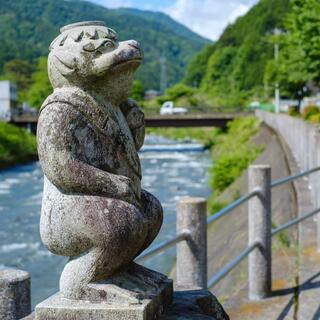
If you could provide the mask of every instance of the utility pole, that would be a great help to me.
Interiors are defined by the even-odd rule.
[[[277,79],[275,86],[275,112],[278,113],[280,112],[280,90],[278,81]],[[279,53],[279,45],[280,44],[276,43],[274,45],[274,55],[276,68],[278,69]],[[274,31],[274,35],[278,36],[279,35],[283,32],[279,29],[275,28]]]
[[[167,75],[166,62],[166,58],[163,56],[161,56],[159,60],[160,62],[160,93],[163,95],[167,87]]]

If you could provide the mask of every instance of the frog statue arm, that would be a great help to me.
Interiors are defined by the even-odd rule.
[[[140,150],[144,142],[145,134],[145,125],[144,114],[141,109],[133,99],[128,99],[127,101],[123,102],[120,106],[121,109],[127,121],[129,127],[131,131],[135,144],[137,150]]]
[[[74,109],[69,105],[57,103],[42,111],[39,118],[38,132],[37,136],[39,157],[45,174],[49,181],[62,191],[67,194],[73,193],[91,195],[99,195],[118,199],[122,199],[130,203],[135,204],[139,201],[139,195],[136,195],[131,179],[127,177],[111,173],[100,169],[88,163],[79,157],[76,150],[79,149],[79,142],[76,136],[76,131],[81,129],[70,125],[78,122],[80,128],[82,120]],[[65,130],[68,126],[70,130]],[[54,125],[54,130],[51,129]]]

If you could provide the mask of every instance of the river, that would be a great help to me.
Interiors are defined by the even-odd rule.
[[[0,172],[0,267],[14,267],[28,271],[31,275],[32,283],[32,300],[33,306],[58,290],[58,283],[59,277],[67,258],[52,255],[41,243],[39,232],[39,220],[43,183],[43,175],[39,162],[19,166]],[[207,181],[207,173],[211,162],[208,152],[193,151],[189,152],[159,151],[159,148],[155,148],[156,151],[142,152],[140,156],[142,165],[143,177],[142,183],[143,187],[158,197],[164,207],[164,222],[161,230],[154,243],[158,243],[175,234],[175,206],[178,199],[186,195],[208,197],[210,193]],[[173,248],[145,262],[146,266],[167,274],[172,266],[175,256],[175,249]],[[172,146],[175,142],[161,137],[147,136],[145,146],[152,146],[167,145]]]

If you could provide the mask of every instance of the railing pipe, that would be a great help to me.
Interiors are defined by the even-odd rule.
[[[260,191],[259,195],[249,200],[248,211],[248,220],[249,228],[248,233],[249,237],[248,242],[249,247],[259,242],[258,248],[252,252],[249,256],[248,272],[249,276],[249,298],[252,300],[260,300],[270,295],[271,291],[271,186],[271,168],[267,165],[251,165],[249,168],[249,190],[254,190],[260,187]]]
[[[257,188],[256,189],[249,193],[241,197],[235,201],[228,205],[222,209],[215,213],[207,219],[207,224],[209,225],[216,221],[236,208],[250,199],[258,195],[260,190],[261,189]]]
[[[272,182],[271,185],[272,188],[275,187],[291,182],[297,179],[311,174],[320,170],[320,167],[316,167],[316,168],[311,169],[298,174],[283,178],[280,179]]]
[[[222,279],[233,269],[245,258],[256,248],[257,248],[259,244],[257,243],[253,243],[253,244],[245,249],[235,258],[231,261],[222,269],[211,278],[208,283],[208,288],[212,287],[216,284]]]
[[[140,262],[144,260],[152,257],[169,248],[182,241],[187,240],[190,235],[190,231],[186,230],[184,230],[184,231],[172,238],[162,242],[155,246],[145,251],[138,257],[137,256],[136,262]]]
[[[207,227],[206,220],[207,214],[206,207],[206,199],[200,198],[182,198],[177,204],[177,235],[185,231],[183,230],[190,230],[190,236],[184,241],[177,244],[177,280],[176,284],[177,288],[194,289],[203,289],[207,288]]]
[[[272,230],[272,236],[273,236],[286,229],[303,221],[307,219],[320,212],[320,208],[318,208],[304,215],[292,220]]]

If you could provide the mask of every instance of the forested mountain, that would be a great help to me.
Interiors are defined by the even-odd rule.
[[[5,62],[15,59],[26,60],[36,65],[36,61],[39,57],[48,55],[48,47],[52,39],[58,35],[61,26],[74,22],[85,20],[104,20],[108,26],[114,29],[118,32],[120,40],[135,39],[141,42],[145,52],[145,62],[138,73],[137,78],[141,80],[145,88],[158,88],[160,71],[159,58],[165,56],[167,63],[168,83],[172,85],[183,78],[186,65],[192,55],[199,51],[208,40],[202,38],[176,22],[166,15],[161,13],[141,11],[132,9],[124,9],[110,10],[92,3],[78,0],[34,0],[30,1],[20,0],[0,0],[0,31],[1,37],[0,60],[0,74],[4,73]]]
[[[290,9],[290,0],[261,0],[245,15],[237,19],[236,22],[227,27],[218,41],[214,44],[206,46],[202,51],[194,56],[189,64],[187,73],[184,80],[187,85],[200,88],[200,91],[204,92],[214,99],[218,105],[238,105],[242,103],[249,97],[257,96],[257,98],[267,97],[272,92],[274,83],[270,83],[268,88],[265,78],[266,69],[268,62],[274,58],[274,45],[271,40],[274,29],[277,28],[284,29],[284,23],[285,17]]]

